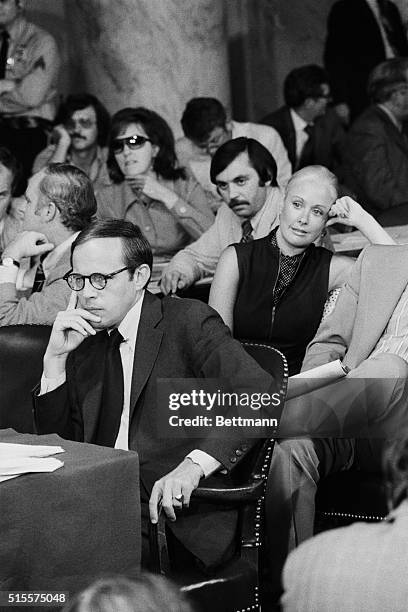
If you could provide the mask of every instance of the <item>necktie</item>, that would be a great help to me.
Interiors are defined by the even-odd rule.
[[[246,243],[252,241],[253,239],[252,232],[253,234],[253,228],[250,220],[248,219],[242,223],[242,236],[240,242],[242,243]]]
[[[313,165],[313,150],[314,146],[313,141],[314,126],[309,124],[305,126],[304,131],[308,134],[309,138],[305,143],[301,152],[298,162],[297,166],[297,170],[309,165]]]
[[[96,434],[95,443],[103,446],[114,447],[115,442],[119,431],[121,416],[123,408],[124,389],[123,380],[123,373],[122,364],[119,347],[123,338],[118,330],[114,329],[107,338],[103,387],[100,415]]]
[[[34,280],[32,291],[32,293],[39,292],[41,292],[44,284],[45,282],[45,276],[43,266],[43,261],[47,255],[47,253],[46,253],[41,256],[40,261],[37,268]]]
[[[389,13],[389,6],[387,0],[377,0],[378,10],[379,8],[380,19],[387,38],[389,44],[396,57],[399,55],[398,48],[398,41],[392,26]]]
[[[0,57],[0,79],[4,79],[6,74],[6,70],[8,54],[9,42],[9,34],[7,30],[3,30],[0,35],[1,42]]]

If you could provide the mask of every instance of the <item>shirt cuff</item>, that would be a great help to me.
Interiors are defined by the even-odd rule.
[[[56,389],[65,383],[66,378],[66,374],[64,373],[59,376],[55,378],[48,378],[43,374],[41,379],[40,390],[39,394],[40,396],[50,392]]]
[[[19,272],[19,268],[16,266],[8,266],[0,265],[0,283],[9,283],[16,284],[17,277]]]
[[[192,461],[200,466],[203,471],[205,479],[206,478],[221,467],[221,463],[213,457],[205,452],[197,449],[195,449],[185,457],[188,458]]]

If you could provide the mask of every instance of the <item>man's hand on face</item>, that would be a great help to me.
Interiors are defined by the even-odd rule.
[[[42,233],[34,231],[21,231],[9,244],[3,252],[3,257],[10,257],[18,261],[25,257],[39,256],[50,251],[54,248],[53,244],[48,242],[47,237]]]
[[[71,137],[64,125],[60,124],[56,126],[55,126],[53,130],[53,136],[58,145],[59,146],[63,146],[67,149],[70,147],[71,143]]]
[[[154,524],[158,522],[160,507],[163,509],[167,517],[172,521],[176,520],[175,510],[189,506],[191,494],[198,486],[200,480],[204,475],[202,468],[190,459],[186,457],[175,469],[159,480],[154,484],[149,503],[150,520]]]
[[[98,332],[92,327],[92,323],[96,323],[100,322],[100,317],[81,308],[76,309],[77,299],[77,293],[72,291],[68,305],[66,310],[59,312],[55,320],[44,358],[44,373],[47,378],[54,378],[60,375],[65,369],[65,362],[68,354],[74,350],[88,337],[96,334]]]
[[[160,289],[164,295],[173,294],[177,292],[177,290],[183,289],[189,286],[189,282],[186,275],[181,272],[181,271],[174,269],[173,270],[169,269],[164,271],[160,283]]]

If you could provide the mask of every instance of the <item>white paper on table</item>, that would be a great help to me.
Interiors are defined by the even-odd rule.
[[[52,472],[64,465],[63,461],[49,456],[64,452],[64,449],[60,446],[32,445],[8,443],[0,443],[0,482],[13,478],[26,473],[45,472]]]
[[[0,443],[0,458],[5,457],[9,458],[18,457],[46,457],[64,452],[64,449],[60,446],[34,445],[7,443]]]
[[[52,472],[58,469],[64,465],[63,461],[50,457],[45,458],[41,457],[20,457],[8,458],[0,457],[0,482],[7,480],[12,477],[16,477],[23,474],[30,473],[37,473]]]
[[[346,368],[339,359],[332,362],[318,366],[310,370],[289,377],[286,397],[286,401],[324,387],[347,375],[350,369]]]

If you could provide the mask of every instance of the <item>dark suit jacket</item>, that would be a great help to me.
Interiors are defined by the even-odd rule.
[[[337,114],[334,110],[329,109],[324,116],[318,118],[315,122],[313,134],[310,136],[313,149],[313,164],[323,165],[327,167],[335,173],[339,180],[342,180],[342,171],[341,167],[345,134],[343,127]],[[296,158],[296,134],[289,107],[285,106],[269,114],[261,120],[261,123],[271,126],[277,130],[287,150],[290,161],[294,170],[300,169],[302,165],[297,165]]]
[[[333,5],[328,18],[327,36],[324,54],[324,63],[330,77],[332,93],[335,103],[345,102],[349,104],[354,118],[369,104],[366,91],[368,75],[375,66],[386,59],[383,41],[379,27],[372,11],[365,0],[340,0]],[[387,17],[394,33],[398,55],[403,56],[408,55],[408,44],[406,35],[398,9],[392,2],[387,1]]]
[[[408,217],[404,221],[403,212],[408,202],[408,141],[405,135],[399,131],[386,113],[379,107],[375,105],[367,109],[355,122],[349,132],[346,143],[347,153],[344,166],[347,183],[356,192],[359,202],[367,209],[381,220],[381,215],[389,209],[393,208],[394,224],[407,223]]]
[[[159,439],[157,432],[158,408],[156,400],[156,383],[158,378],[223,378],[238,382],[240,378],[249,381],[253,391],[274,393],[280,389],[280,381],[275,381],[248,356],[237,341],[233,340],[218,314],[208,306],[196,300],[168,298],[159,299],[146,292],[142,309],[136,345],[130,408],[129,447],[138,452],[140,460],[141,500],[147,504],[154,482],[177,466],[191,450],[198,448],[218,459],[228,472],[239,464],[256,441],[255,439],[231,440],[220,439],[213,433],[206,439]],[[64,438],[93,443],[99,415],[102,390],[104,359],[104,333],[85,340],[67,359],[67,383],[52,392],[35,398],[35,414],[38,433],[57,433]],[[230,511],[219,514],[215,525],[212,513],[208,513],[198,521],[196,517],[179,517],[172,529],[186,547],[208,565],[217,564],[233,538],[236,522]]]

